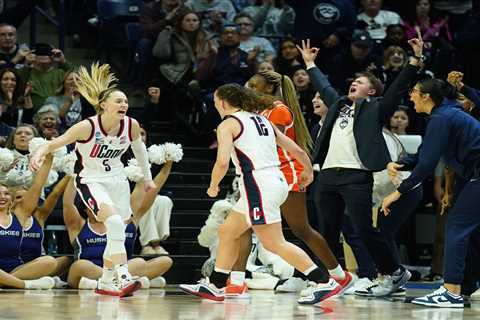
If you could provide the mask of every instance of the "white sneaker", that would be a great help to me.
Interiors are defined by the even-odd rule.
[[[470,295],[470,300],[473,301],[480,301],[480,289],[477,289],[474,293]]]
[[[307,288],[308,282],[309,281],[305,280],[296,277],[292,277],[285,280],[280,280],[275,288],[275,291],[280,292],[298,292],[303,290]]]
[[[451,293],[442,286],[438,289],[432,293],[424,296],[413,299],[412,302],[413,304],[422,305],[430,307],[447,308],[464,308],[464,301],[463,296],[459,295],[455,295]]]
[[[395,292],[401,287],[405,285],[411,276],[410,272],[406,268],[401,267],[398,271],[391,275],[382,276],[374,280],[372,285],[360,290],[355,291],[355,294],[360,296],[377,297],[381,297],[390,295]]]
[[[117,281],[107,282],[102,281],[100,278],[97,282],[97,286],[94,291],[98,294],[105,295],[116,296],[120,297],[123,293],[121,288],[118,282]]]
[[[97,280],[90,279],[85,277],[81,277],[81,278],[78,285],[78,289],[85,290],[91,290],[96,289],[98,284]]]
[[[351,295],[355,294],[355,291],[364,289],[372,285],[372,281],[369,278],[365,277],[364,278],[360,278],[355,281],[353,285],[346,290],[344,292],[345,295]]]
[[[56,276],[54,277],[53,277],[55,284],[54,288],[59,289],[64,289],[68,287],[68,283],[64,281],[62,281],[60,277]]]
[[[51,277],[45,276],[47,277],[42,277],[38,279],[30,280],[26,280],[24,281],[25,285],[25,289],[44,289],[46,290],[54,288],[55,284],[55,280]]]
[[[309,282],[309,287],[301,292],[304,294],[308,293],[308,295],[303,295],[297,300],[299,304],[314,305],[331,297],[337,294],[341,291],[342,287],[331,277],[327,283],[319,283]]]
[[[148,278],[144,276],[140,277],[137,276],[133,276],[132,279],[134,281],[136,280],[140,282],[141,284],[141,289],[149,289],[151,285],[150,280]]]
[[[150,287],[153,288],[164,288],[166,285],[166,279],[164,277],[160,276],[150,280]]]

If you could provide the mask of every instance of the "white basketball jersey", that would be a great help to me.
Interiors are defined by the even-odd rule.
[[[229,116],[236,119],[240,122],[242,128],[240,133],[234,140],[234,149],[231,156],[235,166],[237,174],[268,168],[279,167],[280,163],[277,151],[276,138],[274,130],[269,120],[263,116],[258,114],[243,111],[239,111]]]
[[[82,178],[103,178],[115,176],[121,176],[125,175],[123,171],[124,166],[121,161],[121,156],[130,146],[132,138],[131,132],[132,122],[131,118],[126,116],[121,120],[119,129],[117,135],[107,135],[106,131],[103,129],[100,116],[98,115],[86,119],[92,125],[92,130],[88,139],[83,141],[77,141],[75,150],[77,158],[75,165],[75,173]]]

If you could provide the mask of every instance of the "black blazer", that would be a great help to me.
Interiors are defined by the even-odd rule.
[[[387,147],[382,134],[382,129],[387,119],[391,116],[398,106],[402,97],[406,94],[412,81],[416,79],[416,75],[419,69],[418,67],[408,64],[397,77],[385,93],[384,97],[371,97],[357,101],[355,107],[353,130],[358,153],[363,165],[371,171],[380,171],[386,168],[386,166],[391,160]],[[308,69],[308,73],[315,89],[320,92],[321,97],[329,109],[324,121],[321,132],[315,143],[314,151],[312,157],[314,163],[318,163],[322,167],[325,159],[328,152],[332,130],[341,108],[350,100],[345,96],[340,96],[330,83],[325,75],[316,67]]]

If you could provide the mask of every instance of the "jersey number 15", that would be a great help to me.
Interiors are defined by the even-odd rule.
[[[260,136],[268,136],[269,134],[268,129],[263,121],[263,120],[261,117],[257,116],[253,116],[249,118],[253,121]]]

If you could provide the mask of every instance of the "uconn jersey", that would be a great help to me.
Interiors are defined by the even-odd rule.
[[[268,168],[278,167],[280,164],[277,152],[276,137],[271,123],[264,116],[254,113],[239,111],[229,116],[236,119],[241,125],[241,131],[238,136],[234,138],[234,148],[232,158],[236,168],[237,174]]]
[[[75,150],[77,158],[75,165],[75,173],[81,178],[97,178],[100,180],[106,177],[120,176],[124,175],[123,170],[123,165],[120,159],[122,155],[130,146],[132,139],[131,131],[132,123],[132,119],[126,115],[121,121],[119,129],[116,135],[108,135],[102,125],[100,114],[86,119],[90,122],[92,127],[91,134],[87,140],[77,141]]]
[[[231,156],[237,172],[241,177],[239,184],[240,188],[240,197],[233,209],[238,212],[243,213],[247,216],[247,222],[254,225],[277,223],[281,221],[280,206],[285,200],[288,194],[288,186],[282,173],[279,168],[280,163],[277,152],[276,137],[272,124],[263,116],[258,114],[240,111],[229,116],[235,119],[241,124],[241,132],[234,139],[234,149]]]

